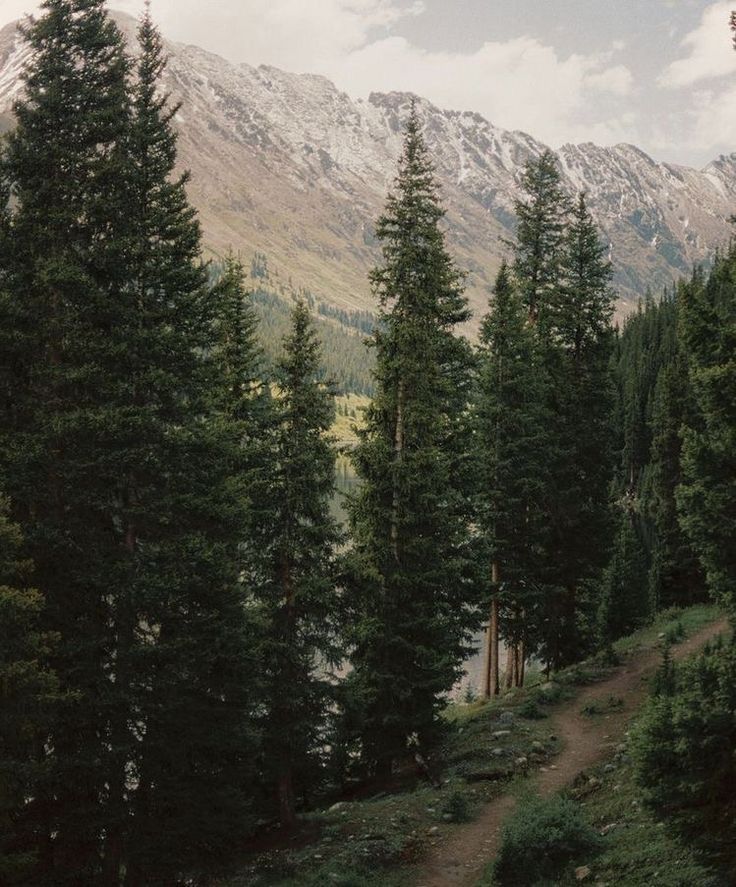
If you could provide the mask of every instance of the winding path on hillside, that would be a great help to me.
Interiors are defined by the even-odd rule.
[[[661,661],[661,651],[655,647],[632,655],[606,679],[584,688],[569,702],[557,706],[550,718],[550,731],[562,740],[562,750],[545,768],[532,774],[530,780],[542,796],[550,795],[571,783],[579,773],[610,757],[617,744],[621,742],[628,724],[647,696],[649,680]],[[475,887],[481,877],[486,866],[495,856],[499,847],[503,823],[516,807],[516,799],[510,795],[502,795],[485,806],[478,819],[466,825],[458,826],[442,842],[435,846],[420,865],[412,882],[417,887]],[[680,660],[696,652],[709,640],[729,630],[729,622],[725,618],[700,630],[673,649],[673,659]],[[580,711],[590,703],[607,700],[611,696],[624,699],[623,709],[598,718],[589,718]]]

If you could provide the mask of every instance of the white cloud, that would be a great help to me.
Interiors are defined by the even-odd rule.
[[[681,44],[687,52],[685,56],[671,63],[662,73],[659,78],[660,85],[671,88],[687,87],[706,79],[718,77],[736,72],[736,58],[729,29],[729,19],[734,6],[732,0],[710,4],[704,11],[699,26],[685,36]]]
[[[338,59],[362,47],[375,35],[382,36],[402,19],[422,14],[424,7],[422,0],[210,0],[206,3],[196,0],[153,0],[153,15],[169,39],[197,44],[234,60],[256,65],[266,63],[292,71],[310,72],[332,60]],[[137,15],[143,6],[142,0],[112,0],[111,6]]]
[[[370,43],[321,69],[349,93],[366,94],[371,91],[405,90],[418,93],[443,107],[477,111],[502,127],[523,129],[554,145],[575,139],[594,128],[599,136],[608,135],[607,141],[618,138],[623,131],[615,121],[594,123],[583,128],[581,117],[590,110],[593,93],[619,97],[627,95],[633,87],[633,75],[624,65],[608,66],[609,53],[588,55],[574,54],[562,59],[554,48],[530,37],[520,37],[504,42],[489,42],[471,53],[430,52],[415,46],[402,37],[392,36]]]
[[[621,96],[626,96],[632,93],[634,82],[634,78],[630,69],[623,65],[618,65],[604,69],[597,73],[592,73],[587,76],[587,86],[602,92],[608,92],[614,95]]]

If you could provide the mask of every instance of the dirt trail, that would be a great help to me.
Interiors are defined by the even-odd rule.
[[[647,695],[649,679],[661,661],[659,649],[649,649],[634,655],[605,680],[583,688],[573,700],[556,708],[549,722],[550,730],[562,740],[562,751],[546,768],[531,777],[541,795],[549,795],[571,783],[578,774],[610,756],[613,749],[621,740],[629,722]],[[411,881],[419,887],[475,887],[487,863],[492,860],[498,850],[503,823],[516,805],[515,797],[503,795],[488,804],[477,820],[453,830],[445,841],[433,848],[418,870],[417,876]],[[695,652],[711,638],[728,630],[728,620],[706,626],[673,649],[673,659],[682,659]],[[588,703],[598,700],[606,701],[611,696],[624,699],[623,709],[599,718],[590,718],[581,714],[581,709]]]

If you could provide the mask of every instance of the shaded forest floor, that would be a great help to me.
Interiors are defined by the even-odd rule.
[[[546,796],[572,784],[596,787],[604,781],[589,774],[611,757],[648,691],[649,681],[661,660],[663,640],[674,641],[673,658],[685,658],[729,626],[714,607],[700,606],[662,614],[654,624],[615,644],[613,660],[603,655],[563,671],[547,684],[540,675],[531,675],[527,687],[491,701],[451,706],[446,713],[451,728],[441,755],[441,787],[435,788],[407,773],[404,782],[360,800],[343,800],[304,817],[301,829],[288,836],[276,829],[263,833],[247,854],[238,876],[221,881],[222,887],[243,887],[252,885],[366,887],[448,887],[492,882],[484,872],[499,846],[502,825],[517,803],[517,797],[531,790]]]

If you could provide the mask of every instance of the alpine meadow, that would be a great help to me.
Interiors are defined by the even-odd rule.
[[[724,1],[622,3],[615,22],[604,0],[530,0],[528,10],[491,0],[312,0],[225,0],[220,4],[125,0],[113,11],[104,0],[0,2],[0,274],[0,887],[542,887],[547,886],[730,887],[736,880],[736,218],[736,15]],[[729,150],[703,168],[659,161],[624,138],[691,162]],[[306,74],[281,71],[282,57]],[[440,110],[461,101],[474,111]]]

